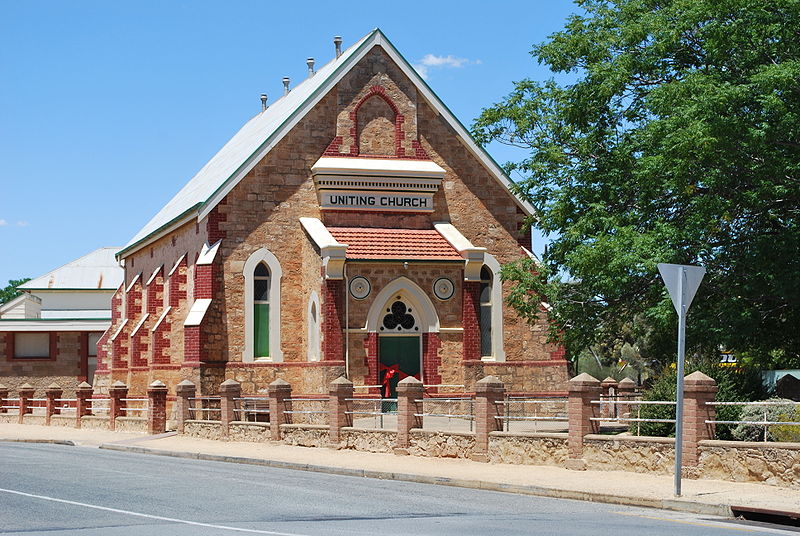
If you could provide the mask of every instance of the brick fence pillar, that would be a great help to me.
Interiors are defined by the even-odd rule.
[[[222,382],[219,389],[220,395],[221,420],[222,434],[228,436],[231,422],[241,420],[237,418],[236,405],[236,399],[241,398],[241,387],[240,383],[233,379],[229,379]]]
[[[284,380],[279,378],[268,385],[269,407],[269,415],[271,435],[272,440],[278,441],[281,440],[281,425],[287,423],[289,414],[284,413],[288,409],[286,404],[291,404],[291,393],[292,389],[290,384]]]
[[[168,388],[162,381],[156,380],[149,385],[147,390],[148,402],[148,432],[151,434],[160,434],[166,431],[166,412]]]
[[[329,393],[329,409],[328,413],[329,431],[329,441],[332,446],[337,446],[341,440],[341,431],[343,427],[352,426],[352,415],[346,413],[352,405],[348,400],[353,397],[354,390],[353,383],[349,380],[342,376],[333,381],[330,386]]]
[[[58,399],[62,398],[63,390],[58,384],[53,383],[47,387],[45,391],[46,401],[45,424],[50,427],[52,415],[60,413]]]
[[[412,428],[423,428],[422,418],[414,415],[422,413],[422,403],[416,401],[422,399],[424,394],[424,388],[422,382],[410,375],[397,383],[397,397],[398,401],[397,412],[397,432],[396,445],[394,449],[394,453],[400,455],[407,455],[410,444],[410,436]]]
[[[0,414],[7,413],[7,409],[4,406],[8,405],[7,400],[9,397],[9,390],[7,386],[0,384]]]
[[[601,417],[608,418],[612,418],[616,416],[616,405],[610,402],[613,402],[612,397],[617,398],[613,395],[617,395],[618,383],[613,377],[606,377],[601,383],[602,395],[604,402],[608,402],[608,403],[601,404]]]
[[[704,440],[713,439],[715,432],[713,424],[706,424],[705,420],[715,420],[715,406],[705,404],[715,400],[718,388],[715,380],[697,370],[684,378],[684,393],[683,416],[684,425],[682,441],[682,447],[683,451],[682,462],[683,467],[693,467],[698,465],[699,459],[699,443]]]
[[[19,402],[19,412],[18,423],[23,424],[23,419],[25,414],[32,413],[29,400],[34,397],[35,388],[28,383],[24,383],[18,390]]]
[[[185,422],[193,418],[191,411],[194,401],[190,400],[196,396],[196,387],[194,383],[188,380],[183,380],[176,385],[176,403],[177,429],[178,433],[184,433],[185,427]]]
[[[109,430],[116,430],[116,418],[126,416],[125,407],[126,409],[126,400],[128,393],[128,387],[120,381],[116,381],[109,389],[109,395],[110,399],[109,406]]]
[[[599,429],[599,423],[590,419],[599,415],[599,406],[590,402],[593,400],[597,400],[601,392],[601,382],[587,373],[583,373],[568,381],[569,398],[568,403],[568,438],[569,458],[566,464],[567,469],[584,470],[585,465],[582,459],[584,436],[591,433],[596,433]]]
[[[90,404],[93,394],[92,386],[85,382],[81,382],[76,388],[76,428],[81,428],[82,424],[82,416],[92,415]]]
[[[475,383],[475,446],[471,458],[476,461],[489,462],[489,436],[492,431],[502,430],[502,422],[497,417],[502,415],[503,411],[498,402],[504,400],[505,394],[504,384],[497,378],[493,376],[488,376]]]

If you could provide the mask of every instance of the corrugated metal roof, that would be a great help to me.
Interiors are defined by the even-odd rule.
[[[322,68],[312,77],[308,78],[248,122],[117,254],[123,256],[146,243],[185,218],[195,216],[201,220],[224,196],[271,148],[303,116],[298,113],[324,95],[324,91],[337,82],[373,44],[381,46],[407,76],[415,83],[423,98],[433,106],[451,126],[470,152],[478,159],[525,212],[532,215],[534,209],[529,203],[516,197],[511,191],[512,182],[487,152],[476,144],[466,129],[395,48],[379,29],[375,29]]]
[[[122,269],[118,264],[115,258],[115,252],[120,248],[114,247],[105,247],[94,251],[46,274],[33,279],[22,285],[18,288],[26,290],[92,289],[105,290],[116,290],[122,282],[124,274]]]
[[[372,228],[326,227],[336,241],[347,245],[346,258],[356,260],[410,260],[463,261],[464,259],[443,236],[434,230]]]
[[[194,207],[207,201],[223,183],[233,176],[239,169],[290,116],[295,111],[322,86],[340,65],[344,64],[359,47],[364,42],[378,30],[375,30],[344,51],[340,56],[319,69],[314,76],[306,79],[245,124],[220,150],[129,242],[123,250],[128,248],[171,222]]]

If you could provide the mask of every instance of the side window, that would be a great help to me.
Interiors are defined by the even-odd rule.
[[[253,281],[254,281],[253,290],[253,321],[254,343],[254,358],[270,356],[269,338],[270,318],[270,273],[269,269],[265,263],[261,262],[255,267]]]
[[[47,359],[51,357],[50,353],[51,333],[14,333],[14,358],[25,359]]]
[[[486,265],[481,270],[480,297],[480,329],[481,351],[482,356],[493,356],[492,331],[492,273]]]

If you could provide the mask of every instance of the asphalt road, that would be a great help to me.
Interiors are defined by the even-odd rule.
[[[0,534],[61,536],[116,536],[265,534],[270,535],[440,535],[595,534],[672,536],[759,533],[792,534],[796,532],[669,512],[440,486],[342,476],[252,466],[161,457],[101,450],[96,448],[0,442]]]

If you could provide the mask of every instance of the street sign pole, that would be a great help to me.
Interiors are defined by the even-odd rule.
[[[667,288],[679,318],[678,327],[678,353],[677,366],[675,436],[675,461],[674,492],[676,496],[681,496],[683,420],[684,380],[685,346],[685,339],[686,317],[688,309],[705,274],[705,268],[698,266],[667,264],[663,263],[658,265],[658,269]]]
[[[685,303],[686,277],[685,267],[681,267],[679,272],[678,281],[678,310],[679,314],[678,331],[678,349],[677,372],[676,405],[676,416],[675,455],[674,493],[677,497],[681,495],[682,473],[682,453],[683,419],[684,379],[685,341],[686,307]]]

